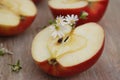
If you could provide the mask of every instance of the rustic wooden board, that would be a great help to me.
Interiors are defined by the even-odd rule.
[[[86,71],[78,75],[67,78],[58,78],[52,77],[46,74],[40,70],[39,69],[34,63],[34,62],[31,56],[31,43],[35,35],[41,30],[43,26],[47,25],[50,18],[52,18],[52,16],[49,9],[46,4],[45,0],[43,0],[43,2],[37,5],[38,9],[38,13],[37,17],[34,22],[29,29],[22,34],[14,37],[4,38],[0,37],[0,43],[3,43],[5,47],[6,47],[15,53],[14,55],[6,55],[2,57],[0,57],[0,80],[120,80],[120,40],[120,8],[119,10],[120,4],[120,0],[111,0],[107,11],[105,15],[99,23],[99,24],[103,26],[106,32],[106,39],[105,48],[103,54],[96,64],[93,67]],[[18,73],[13,73],[10,68],[7,64],[11,63],[15,63],[20,58],[23,69]]]

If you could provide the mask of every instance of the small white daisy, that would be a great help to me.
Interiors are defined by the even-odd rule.
[[[54,24],[50,26],[51,32],[52,30],[52,35],[51,35],[53,38],[60,37],[60,38],[64,36],[65,36],[64,33],[65,27],[59,24]]]
[[[64,16],[60,16],[62,15],[58,16],[57,16],[56,20],[56,24],[60,24],[65,25],[66,24]]]
[[[51,36],[54,38],[59,37],[60,38],[64,37],[66,33],[69,33],[72,29],[72,27],[68,25],[56,24],[54,24],[50,26],[50,29],[52,32]]]
[[[65,19],[67,23],[67,24],[71,26],[75,24],[77,20],[78,21],[79,20],[77,15],[72,14],[71,16],[69,15],[66,16]]]
[[[68,15],[66,17],[62,16],[57,17],[55,21],[57,21],[51,25],[50,28],[52,32],[51,36],[54,38],[58,37],[61,38],[65,36],[65,34],[71,32],[72,28],[72,27],[76,22],[77,20],[78,22],[78,16],[76,15],[70,15],[72,16]]]

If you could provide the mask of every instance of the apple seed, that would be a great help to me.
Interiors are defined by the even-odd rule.
[[[59,38],[61,39],[58,39],[58,43],[62,43],[63,38]]]
[[[69,36],[67,36],[64,41],[65,43],[69,38]]]

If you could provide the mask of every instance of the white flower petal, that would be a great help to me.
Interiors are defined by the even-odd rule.
[[[59,30],[58,35],[61,39],[64,35],[65,34],[61,31],[60,32]]]
[[[55,30],[52,34],[52,37],[55,38],[57,37],[57,32]]]
[[[49,26],[50,30],[50,31],[54,31],[55,30],[55,26],[51,25]]]
[[[72,13],[71,18],[74,18],[74,14],[73,15]]]

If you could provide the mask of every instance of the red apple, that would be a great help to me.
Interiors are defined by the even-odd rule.
[[[36,4],[37,4],[43,1],[44,0],[31,0]]]
[[[106,10],[108,3],[109,0],[49,0],[48,3],[49,6],[52,12],[54,17],[56,17],[60,15],[61,15],[65,16],[69,14],[69,15],[74,14],[80,16],[83,16],[81,17],[80,18],[78,22],[77,25],[83,24],[89,22],[96,22],[100,21],[100,20],[103,16]],[[86,13],[88,14],[85,14]]]
[[[40,1],[41,0],[31,0],[35,3],[36,3]]]
[[[0,21],[0,36],[11,36],[19,34],[26,30],[32,23],[37,13],[37,10],[34,4],[31,0],[4,0],[0,1],[0,18],[1,16]]]
[[[86,70],[95,64],[95,63],[99,58],[102,53],[104,46],[104,32],[103,28],[99,25],[95,23],[87,23],[74,29],[72,33],[70,33],[69,38],[65,42],[66,36],[64,37],[63,38],[61,43],[58,43],[59,38],[57,39],[55,39],[51,38],[51,32],[49,29],[49,27],[46,28],[37,34],[37,35],[34,39],[32,45],[32,56],[37,65],[47,73],[54,76],[60,77],[64,77],[74,75],[82,72]]]

